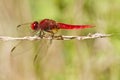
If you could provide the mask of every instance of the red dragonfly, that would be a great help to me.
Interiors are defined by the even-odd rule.
[[[53,38],[54,36],[54,34],[60,29],[68,29],[66,30],[80,29],[91,28],[95,26],[89,25],[75,25],[67,24],[54,21],[56,20],[46,19],[42,19],[44,20],[39,21],[41,22],[35,21],[31,24],[31,29],[36,32],[37,32],[37,35],[42,38],[43,36],[44,38],[45,32],[50,33]],[[34,58],[34,61],[36,61],[36,58],[39,56],[37,52]],[[27,24],[29,23],[25,23],[25,24],[18,25],[17,27],[19,27],[23,25]],[[16,46],[11,50],[12,53],[13,51],[16,47]],[[43,50],[45,51],[47,50]],[[47,52],[43,52],[45,53]],[[45,46],[45,43],[44,44]]]
[[[56,22],[55,20],[49,19],[42,19],[44,20],[39,21],[41,22],[35,21],[31,24],[31,29],[35,31],[40,31],[39,36],[42,37],[43,37],[45,33],[43,32],[47,32],[52,34],[50,35],[54,36],[55,33],[60,29],[71,29],[69,30],[78,29],[82,29],[94,27],[95,26],[89,25],[74,25],[62,23]],[[25,25],[23,24],[17,26],[20,27],[21,25]]]

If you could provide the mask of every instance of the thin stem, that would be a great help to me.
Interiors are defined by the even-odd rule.
[[[9,37],[9,36],[0,36],[0,40],[3,40],[3,41],[12,41],[12,40],[40,40],[40,39],[47,39],[50,40],[51,38],[52,40],[72,40],[72,39],[76,39],[76,40],[85,40],[85,39],[96,39],[96,38],[104,38],[104,37],[109,37],[109,36],[112,36],[112,34],[102,34],[102,33],[94,33],[94,34],[90,34],[86,36],[65,36],[63,35],[60,37],[60,36],[53,36],[53,37],[52,36],[43,36],[43,38],[39,37],[39,36],[25,36],[25,37]],[[61,38],[62,37],[62,38]]]

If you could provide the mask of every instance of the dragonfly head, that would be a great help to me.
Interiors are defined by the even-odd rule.
[[[39,26],[39,23],[36,21],[34,21],[31,25],[31,29],[33,30],[37,30]]]

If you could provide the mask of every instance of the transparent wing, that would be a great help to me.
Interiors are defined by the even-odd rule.
[[[30,28],[30,25],[24,25],[20,27],[16,27],[18,34],[19,37],[30,36],[34,35],[34,31]]]
[[[10,53],[12,57],[16,58],[22,56],[30,56],[31,55],[33,59],[33,62],[40,61],[44,59],[45,59],[45,58],[47,55],[48,50],[50,46],[50,41],[48,40],[37,40],[35,41],[24,41],[18,42],[16,46],[13,46],[12,50],[11,48],[11,53]]]
[[[33,62],[35,62],[39,60],[44,59],[44,58],[47,53],[48,49],[50,45],[50,41],[48,40],[36,40],[32,41],[26,40],[22,40],[24,41],[19,41],[15,42],[15,44],[12,48],[10,53],[12,57],[16,58],[22,56],[26,56],[31,55],[33,59]],[[36,30],[34,34],[33,31],[28,27],[30,26],[25,26],[27,27],[22,27],[18,28],[18,32],[20,36],[20,37],[37,35],[35,34],[36,32]]]
[[[39,42],[35,44],[35,48],[36,47],[34,51],[35,54],[34,58],[34,62],[41,61],[45,59],[46,57],[47,55],[48,57],[48,51],[51,44],[49,40],[41,40],[40,45]]]

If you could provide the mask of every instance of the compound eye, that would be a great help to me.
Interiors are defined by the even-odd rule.
[[[38,22],[36,21],[32,23],[31,26],[32,31],[33,30],[37,30],[38,28]]]

